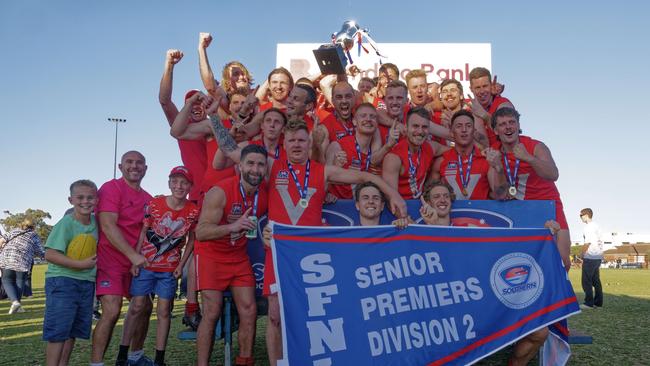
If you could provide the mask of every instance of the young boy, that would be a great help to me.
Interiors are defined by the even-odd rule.
[[[45,277],[46,302],[43,329],[43,340],[48,342],[46,349],[46,364],[55,366],[68,364],[76,338],[89,339],[91,333],[95,279],[96,256],[80,260],[65,256],[69,245],[78,236],[86,236],[85,240],[96,243],[97,239],[97,226],[93,213],[97,200],[97,186],[90,180],[78,180],[71,184],[69,201],[73,206],[73,212],[65,216],[55,225],[46,242],[45,258],[49,262]]]
[[[151,293],[155,293],[158,297],[155,365],[164,365],[164,356],[170,325],[170,317],[171,305],[176,293],[178,279],[182,274],[183,267],[193,251],[194,241],[194,230],[199,214],[198,206],[186,199],[194,181],[190,172],[185,166],[177,166],[170,171],[168,184],[172,194],[167,196],[162,195],[154,197],[148,205],[145,211],[144,225],[137,244],[136,251],[143,254],[148,262],[144,269],[134,266],[131,271],[134,276],[131,285],[130,292],[132,297],[125,323],[124,345],[120,345],[116,365],[126,365],[129,345],[134,329],[134,324],[141,324],[138,319],[143,313],[143,308]],[[181,250],[187,238],[187,246],[181,257]]]

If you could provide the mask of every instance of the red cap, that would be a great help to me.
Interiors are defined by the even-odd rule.
[[[193,178],[191,172],[184,166],[177,166],[172,169],[169,175],[170,178],[175,175],[181,175],[187,179],[190,183],[193,183]]]
[[[185,99],[183,100],[186,100],[193,96],[195,94],[199,92],[201,92],[200,91],[196,89],[191,89],[193,90],[189,90],[185,95]]]

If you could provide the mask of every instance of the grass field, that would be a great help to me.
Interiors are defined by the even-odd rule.
[[[571,318],[569,322],[570,327],[592,335],[594,339],[594,345],[578,345],[572,347],[573,354],[569,365],[650,365],[650,270],[619,270],[609,269],[600,271],[605,293],[605,306],[601,309],[585,311]],[[12,315],[7,314],[10,303],[6,301],[0,301],[0,365],[44,365],[44,351],[45,343],[41,341],[44,304],[43,277],[45,265],[34,267],[34,297],[23,301],[26,312]],[[176,301],[169,345],[166,353],[168,365],[194,365],[196,349],[193,342],[182,342],[176,339],[176,334],[183,329],[181,322],[183,301]],[[258,365],[266,365],[264,337],[266,317],[259,318],[255,350]],[[71,361],[71,365],[87,365],[90,357],[90,341],[78,340]],[[113,364],[117,352],[118,336],[121,332],[122,323],[120,320],[107,354],[106,365]],[[482,361],[477,365],[505,365],[509,351],[502,351]],[[578,298],[582,300],[583,294],[579,283],[580,270],[572,270],[570,276]],[[213,352],[213,364],[223,364],[223,348],[220,341]],[[154,320],[145,348],[148,355],[153,357],[153,334]]]

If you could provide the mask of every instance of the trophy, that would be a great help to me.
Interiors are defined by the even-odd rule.
[[[349,20],[344,22],[340,30],[331,35],[332,43],[324,45],[313,51],[322,74],[345,74],[346,67],[348,63],[352,64],[354,63],[351,56],[350,51],[354,46],[355,39],[358,46],[358,56],[360,56],[362,48],[367,53],[369,53],[362,43],[365,38],[379,57],[384,57],[379,52],[374,41],[369,35],[367,29],[362,29],[354,20]]]

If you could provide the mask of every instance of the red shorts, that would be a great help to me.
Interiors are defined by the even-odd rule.
[[[195,254],[195,264],[197,291],[206,290],[211,290],[224,291],[231,287],[255,287],[255,280],[249,259],[247,258],[239,262],[220,262],[218,257],[209,251],[204,250]]]
[[[264,271],[263,292],[263,296],[268,296],[277,293],[275,286],[276,282],[273,263],[272,252],[270,248],[265,246],[265,260]]]
[[[563,206],[562,202],[558,200],[559,201],[555,201],[556,216],[556,220],[559,224],[561,229],[567,229],[568,231],[568,224],[563,210]]]
[[[110,295],[118,295],[124,297],[130,297],[130,287],[132,279],[132,276],[129,270],[116,270],[114,267],[109,270],[99,267],[96,269],[96,291],[95,296]]]

